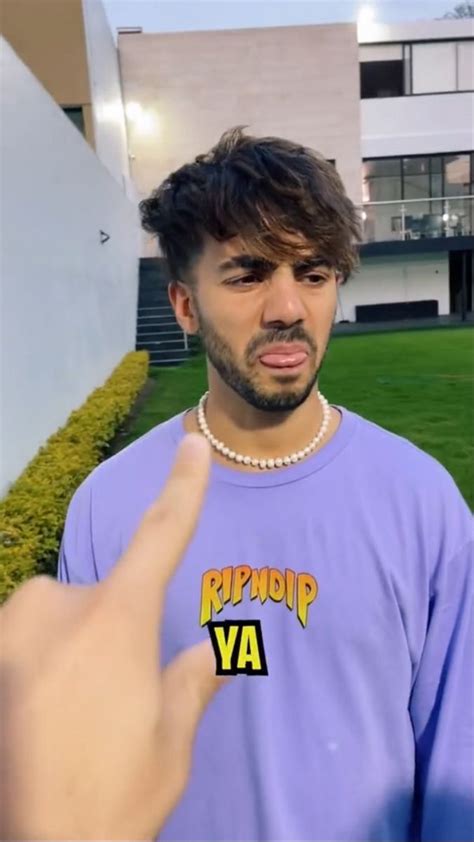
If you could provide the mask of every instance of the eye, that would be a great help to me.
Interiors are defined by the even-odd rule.
[[[261,279],[254,274],[250,273],[245,275],[238,278],[226,280],[224,283],[230,286],[250,286],[255,283],[259,283]]]
[[[328,276],[315,273],[311,273],[304,276],[302,280],[308,281],[309,285],[314,286],[322,286],[329,281]]]

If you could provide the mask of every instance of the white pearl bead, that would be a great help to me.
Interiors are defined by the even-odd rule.
[[[269,459],[259,459],[237,453],[213,436],[207,424],[205,413],[205,407],[209,394],[207,390],[198,403],[197,412],[198,427],[206,438],[216,450],[235,462],[262,468],[262,469],[286,466],[293,464],[304,458],[314,450],[326,433],[330,424],[331,412],[328,400],[318,391],[318,397],[322,408],[323,418],[319,432],[305,448],[288,456]]]

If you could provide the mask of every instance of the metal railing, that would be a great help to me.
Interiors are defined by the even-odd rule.
[[[474,232],[474,195],[465,195],[461,196],[437,197],[418,199],[410,199],[391,201],[367,202],[360,206],[363,234],[363,241],[367,243],[400,240],[415,240],[459,236],[472,236]]]

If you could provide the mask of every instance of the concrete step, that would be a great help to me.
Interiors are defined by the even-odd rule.
[[[163,339],[149,338],[145,339],[141,338],[136,340],[136,349],[146,349],[167,348],[186,349],[182,336],[178,337]]]
[[[149,339],[163,340],[168,339],[178,340],[185,346],[185,338],[182,330],[137,330],[136,338],[137,342],[145,342]]]
[[[151,331],[172,331],[176,330],[182,333],[182,329],[179,325],[175,320],[166,319],[152,322],[144,321],[137,322],[137,330],[142,331],[150,332]]]
[[[168,304],[164,303],[157,304],[141,305],[138,308],[138,313],[142,313],[146,314],[156,312],[173,312],[173,309],[169,303]]]
[[[166,317],[158,318],[154,317],[154,319],[150,320],[146,319],[146,320],[139,319],[137,322],[137,327],[141,329],[147,329],[157,327],[167,327],[169,328],[174,326],[179,327],[179,326],[175,319],[170,317]]]
[[[160,351],[150,352],[150,365],[161,365],[180,364],[186,361],[192,357],[191,352],[179,351],[175,349],[172,349],[167,351],[163,350]]]

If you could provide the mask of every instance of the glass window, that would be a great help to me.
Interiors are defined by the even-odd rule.
[[[81,106],[77,107],[63,107],[64,113],[68,116],[71,121],[82,134],[85,135],[85,128],[83,110]]]
[[[363,201],[385,201],[405,199],[421,199],[460,195],[474,194],[474,153],[454,153],[449,155],[420,156],[366,160],[363,164]]]
[[[417,157],[403,158],[403,171],[404,175],[421,175],[428,174],[430,170],[429,162],[429,158],[415,156]]]
[[[425,175],[416,175],[404,176],[403,185],[404,189],[403,192],[404,194],[403,198],[407,199],[430,198],[430,179],[429,174]]]
[[[431,197],[439,197],[443,195],[443,181],[441,173],[433,173],[431,177]]]
[[[363,164],[363,170],[364,178],[368,178],[380,176],[400,176],[400,158],[381,158],[379,159],[366,160]]]
[[[404,77],[404,64],[403,59],[396,59],[394,60],[361,62],[360,67],[361,99],[377,98],[396,97],[403,96],[405,92]]]
[[[387,159],[378,159],[368,160],[363,163],[363,200],[372,202],[377,201],[389,201],[401,199],[402,195],[401,180],[401,162],[399,158],[389,158]]]
[[[369,183],[369,201],[392,201],[402,199],[401,181],[399,177],[395,178],[386,176],[371,180]]]
[[[444,172],[444,193],[446,196],[467,195],[470,190],[470,169],[469,154],[458,154],[458,155],[443,156]]]
[[[442,173],[442,155],[434,155],[436,156],[431,156],[430,161],[430,167],[432,173]]]

